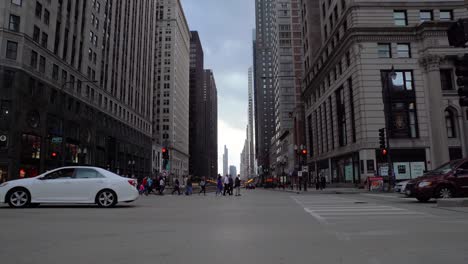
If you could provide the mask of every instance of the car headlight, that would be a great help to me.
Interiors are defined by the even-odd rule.
[[[429,186],[433,183],[432,182],[424,181],[422,183],[421,181],[418,185],[418,187],[422,188],[425,187]]]
[[[0,187],[4,187],[4,186],[8,185],[8,182],[3,182],[5,183],[0,184]]]

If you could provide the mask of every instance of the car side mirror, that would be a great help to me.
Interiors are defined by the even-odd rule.
[[[456,169],[454,175],[455,176],[461,175],[465,173],[465,170],[461,169]]]

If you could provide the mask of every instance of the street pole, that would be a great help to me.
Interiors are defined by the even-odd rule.
[[[391,88],[393,85],[392,79],[394,78],[395,74],[394,68],[392,65],[391,71],[386,73],[386,80],[383,94],[385,98],[384,99],[384,107],[385,121],[386,141],[387,153],[388,175],[389,178],[388,183],[388,192],[391,192],[392,188],[393,178],[393,168],[391,156],[392,153],[390,145],[391,125],[391,117],[390,119],[391,111]]]

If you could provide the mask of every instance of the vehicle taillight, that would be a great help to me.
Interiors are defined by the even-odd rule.
[[[133,180],[128,180],[128,183],[133,186],[135,187],[136,186],[136,182]]]

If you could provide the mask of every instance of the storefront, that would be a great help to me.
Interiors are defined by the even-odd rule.
[[[351,154],[331,159],[331,177],[332,175],[331,182],[334,183],[341,183],[356,184],[361,182],[361,177],[359,167],[359,153],[353,153]]]
[[[393,149],[390,154],[391,154],[394,175],[396,180],[402,180],[413,179],[422,176],[427,167],[426,160],[426,154],[424,149]],[[389,169],[388,165],[387,158],[382,156],[379,150],[376,150],[376,154],[378,166],[378,176],[388,177],[389,173],[388,174]]]

